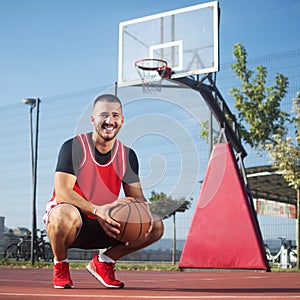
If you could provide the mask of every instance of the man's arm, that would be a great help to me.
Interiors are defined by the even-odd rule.
[[[90,215],[95,215],[100,225],[108,236],[115,238],[119,231],[117,228],[120,227],[120,224],[116,222],[108,216],[108,212],[109,206],[107,205],[100,206],[96,206],[89,202],[73,190],[74,185],[76,181],[76,176],[67,173],[61,172],[56,172],[54,178],[54,182],[56,197],[56,201],[59,203],[68,203],[73,205],[77,207],[84,213]]]
[[[68,203],[73,205],[77,207],[84,213],[89,215],[93,215],[95,207],[93,204],[87,201],[81,196],[76,192],[73,189],[74,186],[76,181],[76,176],[68,173],[56,171],[54,177],[54,186],[56,195],[56,199],[57,203]]]
[[[144,197],[143,192],[141,187],[140,182],[134,182],[136,183],[131,183],[129,184],[123,183],[123,189],[126,197],[132,197],[136,199],[140,202],[147,202],[146,198]]]

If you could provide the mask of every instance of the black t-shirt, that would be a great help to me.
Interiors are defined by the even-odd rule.
[[[82,162],[82,148],[80,142],[75,136],[74,138],[70,139],[63,144],[60,150],[56,167],[56,171],[68,173],[77,176],[80,163]],[[126,170],[122,182],[128,184],[136,182],[139,182],[139,178],[138,174],[139,168],[138,160],[135,152],[131,148],[124,146],[126,153]],[[107,163],[111,157],[111,155],[113,152],[114,148],[107,153],[103,154],[98,151],[94,146],[92,139],[92,133],[89,133],[88,136],[89,141],[95,156],[95,159],[98,163],[103,165]]]

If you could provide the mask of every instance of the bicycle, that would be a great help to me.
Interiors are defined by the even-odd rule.
[[[22,259],[26,261],[30,260],[31,254],[31,233],[29,232],[23,237],[21,237],[19,242],[10,244],[5,250],[4,258],[7,260],[18,260]],[[37,232],[40,232],[40,236],[37,236],[35,245],[34,246],[34,256],[36,260],[41,261],[39,260],[50,261],[53,259],[53,256],[51,248],[50,243],[45,241],[46,234],[46,230],[37,230]]]
[[[278,237],[279,240],[280,238],[281,244],[280,249],[273,255],[270,250],[269,246],[266,244],[264,245],[267,259],[270,263],[275,264],[277,263],[279,267],[284,268],[291,268],[297,265],[297,255],[296,248],[292,246],[291,240],[287,240],[286,237]]]
[[[30,253],[31,245],[31,233],[28,231],[25,235],[25,236],[20,237],[19,241],[18,243],[14,242],[7,246],[4,252],[4,258],[7,260],[18,260],[22,259],[28,261],[30,258],[31,251]]]
[[[40,232],[40,236],[36,239],[35,255],[37,260],[52,261],[53,259],[53,255],[50,243],[45,241],[45,238],[47,235],[45,230],[40,231],[38,230]]]

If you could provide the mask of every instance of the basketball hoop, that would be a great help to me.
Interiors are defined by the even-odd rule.
[[[161,85],[162,79],[167,79],[171,77],[171,70],[168,66],[167,61],[159,59],[153,59],[147,58],[149,59],[142,59],[135,61],[135,66],[140,77],[142,82],[143,92],[150,94],[155,94],[161,91]]]

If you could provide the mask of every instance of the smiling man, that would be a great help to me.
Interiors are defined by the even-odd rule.
[[[161,238],[164,229],[161,219],[153,220],[153,224],[148,233],[142,238],[136,241],[128,243],[122,243],[115,239],[120,225],[108,216],[108,211],[115,203],[122,187],[126,197],[132,197],[148,206],[142,190],[138,174],[139,166],[136,154],[131,148],[127,147],[120,141],[116,137],[123,125],[124,121],[121,102],[115,95],[105,94],[95,98],[93,110],[90,120],[94,127],[93,132],[78,135],[64,143],[60,150],[54,177],[54,189],[53,196],[47,204],[44,220],[54,256],[53,284],[55,288],[72,288],[73,284],[70,274],[67,255],[70,248],[93,249],[107,249],[104,253],[94,255],[86,269],[107,288],[123,288],[125,284],[115,278],[115,262],[122,257],[132,252],[148,246]]]

